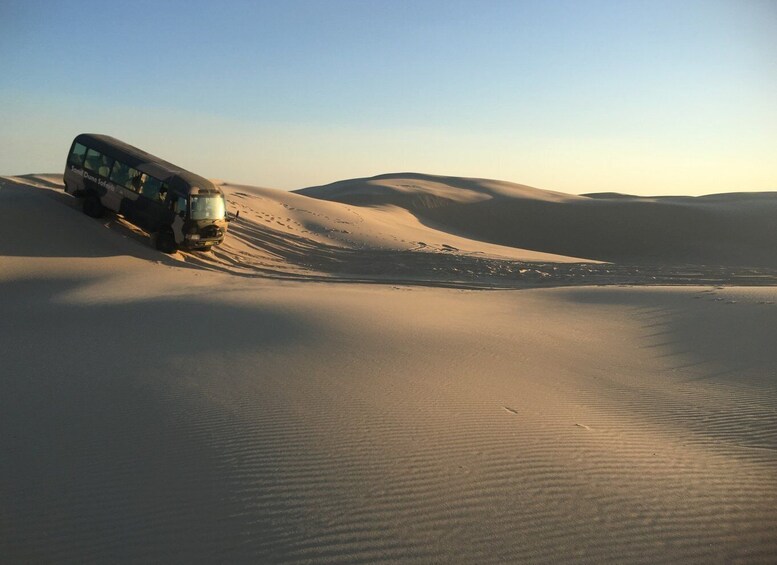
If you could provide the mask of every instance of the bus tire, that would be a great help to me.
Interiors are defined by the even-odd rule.
[[[159,231],[156,236],[156,242],[155,240],[156,249],[164,253],[168,254],[172,254],[176,252],[176,245],[173,233],[169,231]]]
[[[104,214],[105,210],[98,197],[94,195],[87,195],[83,201],[83,212],[87,215],[94,218],[101,218]]]

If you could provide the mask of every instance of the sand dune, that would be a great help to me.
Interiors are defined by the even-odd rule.
[[[433,261],[438,254],[465,256],[474,254],[517,261],[578,262],[583,259],[502,246],[459,236],[424,225],[411,212],[397,205],[377,207],[354,206],[312,198],[297,193],[226,184],[221,184],[229,199],[241,213],[241,221],[234,226],[233,237],[215,255],[225,263],[246,267],[250,265],[285,271],[293,264],[306,271],[328,272],[337,269],[337,264],[354,266],[358,263],[385,264],[385,261],[375,261],[375,254],[419,251],[425,261]]]
[[[562,194],[504,182],[423,175],[407,173],[352,180],[290,193],[269,189],[221,184],[242,216],[232,229],[232,236],[212,257],[198,257],[199,264],[237,274],[369,281],[379,279],[438,285],[501,288],[589,283],[602,284],[672,284],[705,283],[770,284],[777,280],[775,247],[769,243],[777,235],[770,214],[777,211],[777,198],[772,194],[721,195],[702,198],[644,199],[629,197],[599,199]],[[604,266],[599,259],[613,261]]]
[[[457,234],[456,213],[429,220],[420,211],[484,206],[500,198],[569,206],[599,199],[603,208],[623,199],[570,197],[472,180],[460,194],[449,179],[434,194],[455,203],[434,207],[416,199],[418,189],[389,190],[383,202],[341,203],[265,189],[225,185],[232,206],[242,210],[223,248],[213,253],[162,255],[153,249],[146,236],[118,218],[90,219],[59,189],[56,175],[0,179],[0,455],[0,560],[13,563],[75,562],[484,563],[769,563],[777,553],[777,352],[777,288],[766,269],[758,286],[708,285],[654,286],[647,276],[632,272],[642,286],[586,286],[586,278],[557,278],[550,288],[482,292],[462,288],[508,281],[508,275],[451,271],[460,268],[588,269],[591,276],[622,267],[529,252]],[[742,211],[740,197],[715,197],[702,205],[718,211],[729,199]],[[718,267],[727,278],[749,271],[748,284],[755,284],[757,271]],[[681,269],[666,266],[667,275],[676,285]],[[509,279],[528,285],[528,272]]]
[[[667,199],[637,199],[632,208],[641,218],[630,223],[638,243],[614,229],[611,237],[605,231],[629,216],[618,203],[635,200],[628,196],[598,198],[605,222],[575,230],[587,218],[574,207],[588,206],[597,199],[551,192],[503,182],[410,174],[347,181],[296,193],[220,182],[233,209],[241,212],[240,220],[232,225],[229,239],[212,253],[177,254],[172,261],[248,277],[268,277],[303,280],[409,282],[426,285],[477,288],[517,288],[584,284],[773,284],[777,279],[777,268],[766,259],[776,252],[767,240],[775,225],[762,221],[774,199],[772,194],[732,195],[669,199],[689,208],[677,221],[712,210],[727,221],[736,221],[740,235],[729,237],[720,225],[683,224],[682,230],[699,232],[686,238],[664,213],[653,213],[650,203]],[[555,206],[557,213],[534,217],[535,240],[542,240],[539,250],[490,242],[490,234],[524,230],[507,214],[518,206],[517,219],[542,206]],[[79,203],[58,192],[57,176],[29,175],[13,183],[46,190],[47,195],[74,209]],[[148,241],[148,236],[115,216],[102,224],[138,241]],[[626,257],[606,263],[594,259],[598,249],[628,247]],[[561,255],[550,252],[554,246],[585,252],[579,255]],[[693,243],[714,227],[720,230],[699,245]],[[23,219],[17,215],[6,222],[23,230]],[[464,221],[467,235],[456,227]]]
[[[373,207],[391,204],[410,211],[424,223],[444,231],[483,241],[543,252],[613,262],[684,263],[747,266],[777,266],[777,225],[773,220],[777,211],[777,193],[743,193],[697,197],[669,197],[647,198],[613,194],[580,196],[566,195],[498,181],[400,173],[363,179],[356,179],[300,190],[301,194],[348,204]]]

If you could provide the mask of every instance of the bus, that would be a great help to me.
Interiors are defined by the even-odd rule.
[[[173,253],[179,248],[190,250],[205,250],[222,243],[227,230],[227,224],[238,217],[227,212],[223,191],[210,181],[110,136],[97,134],[80,134],[73,140],[67,158],[64,179],[65,192],[81,199],[84,213],[95,218],[102,217],[109,209],[150,234],[159,250],[166,253]]]

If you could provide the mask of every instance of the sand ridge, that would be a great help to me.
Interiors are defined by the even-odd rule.
[[[172,259],[199,268],[249,277],[269,277],[296,280],[403,283],[474,288],[516,288],[589,284],[716,284],[769,285],[777,281],[777,264],[771,261],[775,248],[768,243],[775,228],[768,215],[776,201],[772,194],[718,195],[703,198],[639,199],[625,196],[601,198],[567,195],[504,182],[402,173],[348,181],[292,192],[219,182],[233,209],[241,214],[223,245],[209,253],[177,253]],[[651,208],[657,200],[675,202],[669,206],[689,209],[678,221],[689,220],[686,216],[711,215],[749,227],[743,237],[733,236],[720,225],[704,221],[684,225],[697,239],[716,229],[700,248],[672,227],[666,215]],[[542,223],[534,235],[536,249],[492,243],[490,232],[512,230],[528,212],[545,205],[558,207],[559,212],[538,214],[532,221]],[[7,187],[33,186],[72,208],[78,203],[57,193],[61,182],[55,175],[6,179]],[[631,240],[619,233],[616,224],[641,225],[644,233],[631,234],[640,241],[621,259],[605,262],[593,258],[596,249],[627,245]],[[102,224],[139,240],[147,235],[114,215]],[[606,221],[581,228],[575,222],[588,222],[576,207],[590,207],[596,201]],[[552,254],[560,239],[586,253],[578,256]],[[628,200],[641,219],[631,223],[622,217],[622,202]],[[467,214],[467,236],[458,228],[461,214]],[[522,208],[507,219],[501,211]],[[495,210],[477,210],[486,203]],[[686,255],[693,248],[695,256]]]
[[[378,280],[476,288],[507,288],[580,284],[774,284],[777,267],[771,211],[777,211],[777,199],[771,194],[719,195],[702,198],[659,199],[626,197],[602,204],[590,197],[567,195],[504,182],[402,173],[347,181],[290,193],[225,184],[221,185],[242,216],[233,226],[232,237],[208,259],[197,257],[200,265],[246,275],[368,282]],[[532,233],[524,245],[512,238],[502,241],[495,233]],[[613,257],[601,249],[621,248]],[[624,212],[624,200],[630,208]]]
[[[567,195],[499,181],[400,173],[364,179],[354,179],[297,191],[315,198],[365,206],[397,205],[412,212],[424,223],[445,231],[474,239],[513,247],[604,261],[650,264],[681,264],[686,263],[743,266],[777,266],[777,251],[773,244],[777,235],[777,228],[772,220],[777,210],[777,193],[741,193],[695,197],[639,197],[624,195]]]

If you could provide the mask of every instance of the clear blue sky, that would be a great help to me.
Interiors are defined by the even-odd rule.
[[[108,133],[206,176],[287,190],[349,178],[401,171],[494,178],[567,192],[614,191],[642,194],[693,194],[777,189],[777,0],[570,1],[342,0],[249,2],[225,1],[88,2],[4,0],[0,1],[0,174],[60,172],[71,137],[80,132]]]

